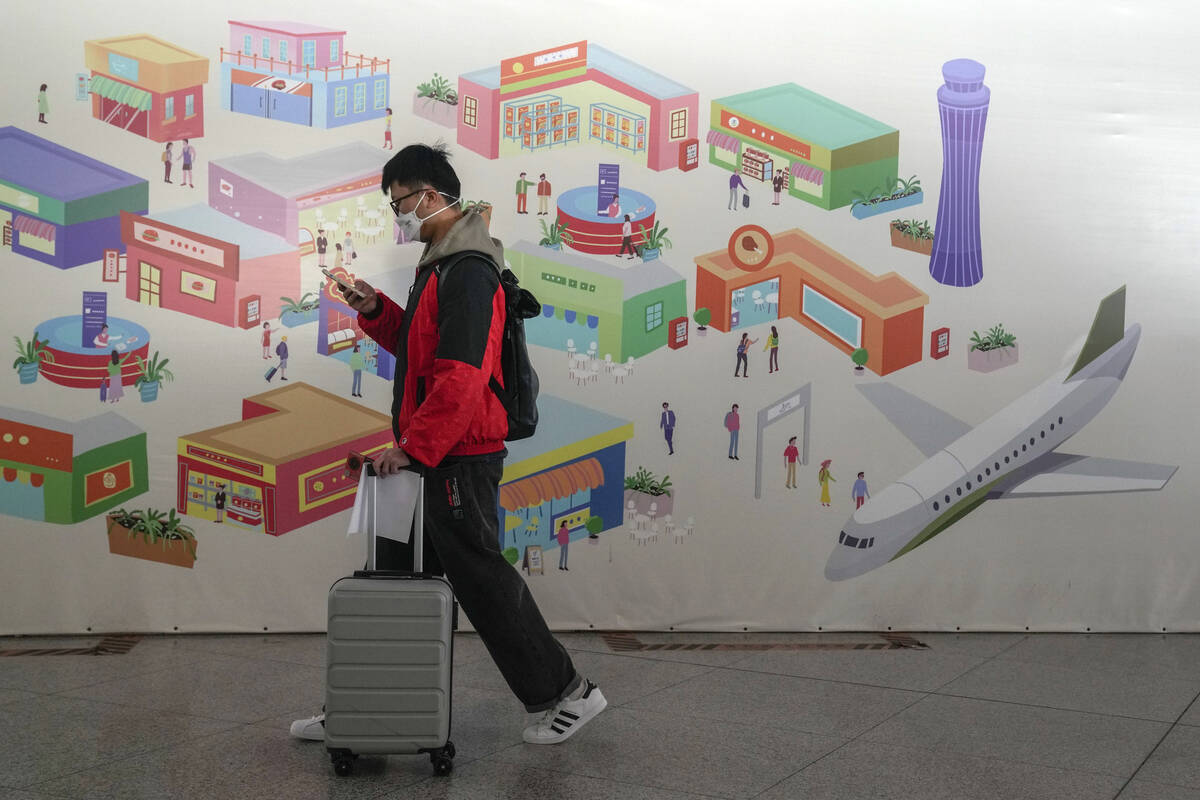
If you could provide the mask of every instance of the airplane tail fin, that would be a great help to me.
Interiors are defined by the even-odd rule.
[[[1067,378],[1068,380],[1095,359],[1123,338],[1125,325],[1125,305],[1126,287],[1123,286],[1101,300],[1089,333],[1077,359]]]

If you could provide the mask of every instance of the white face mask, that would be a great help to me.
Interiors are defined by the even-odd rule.
[[[424,222],[452,206],[448,205],[423,218],[419,217],[416,212],[424,198],[424,193],[411,212],[397,214],[397,221],[403,234],[408,240],[415,241],[419,240],[421,226]],[[437,192],[443,196],[450,197],[443,193]]]

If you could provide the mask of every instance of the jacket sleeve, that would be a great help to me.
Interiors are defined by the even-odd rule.
[[[402,448],[423,465],[438,465],[462,438],[473,419],[486,412],[485,403],[490,394],[488,384],[500,352],[505,313],[504,298],[495,269],[481,259],[467,258],[438,278],[438,344],[434,355],[433,372],[426,396],[401,434]]]
[[[360,313],[358,317],[359,324],[365,333],[388,352],[395,356],[400,329],[404,319],[405,310],[383,293],[377,292],[379,304],[372,314],[368,315]]]

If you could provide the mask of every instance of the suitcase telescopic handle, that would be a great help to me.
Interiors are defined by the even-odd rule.
[[[367,571],[376,571],[378,516],[378,487],[376,482],[379,478],[373,460],[368,457],[362,457],[361,465],[370,479],[365,486],[368,494],[366,511],[368,520],[367,553]],[[423,470],[411,464],[403,469],[418,474],[418,484],[412,529],[413,573],[423,573],[424,482],[425,478]]]

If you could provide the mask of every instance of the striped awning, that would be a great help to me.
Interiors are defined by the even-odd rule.
[[[790,170],[792,176],[805,181],[819,186],[823,185],[824,171],[811,166],[799,163],[792,163]]]
[[[149,92],[131,85],[117,81],[102,75],[94,75],[90,82],[90,91],[101,96],[119,103],[130,106],[139,111],[148,111],[152,104],[152,96]]]
[[[741,142],[734,137],[715,130],[710,129],[706,137],[706,142],[723,149],[735,152],[739,152],[741,147]]]
[[[537,506],[555,499],[561,499],[586,489],[596,489],[604,484],[603,470],[597,458],[589,458],[508,483],[500,486],[500,506],[510,511]]]
[[[13,226],[16,231],[36,237],[51,242],[55,241],[55,228],[54,224],[26,216],[17,216],[13,222]]]

